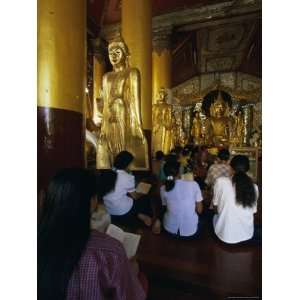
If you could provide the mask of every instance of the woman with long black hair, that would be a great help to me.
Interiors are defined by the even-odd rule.
[[[145,295],[130,265],[123,247],[118,241],[102,233],[90,229],[90,221],[91,215],[97,205],[96,179],[94,174],[86,170],[75,168],[62,170],[50,182],[45,199],[40,223],[38,227],[38,300],[70,300],[80,299],[84,300],[115,299],[145,299]]]
[[[242,155],[238,155],[233,157],[230,163],[232,170],[232,177],[221,177],[216,180],[214,187],[213,204],[217,213],[214,217],[213,222],[215,233],[219,239],[226,243],[232,244],[246,241],[252,238],[254,233],[254,215],[257,211],[258,187],[247,174],[249,167],[249,160],[247,156]]]

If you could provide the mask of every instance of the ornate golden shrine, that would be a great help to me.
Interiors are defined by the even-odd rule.
[[[157,103],[161,103],[153,106],[153,133],[158,135],[152,139],[157,150],[162,150],[167,154],[172,148],[177,145],[183,146],[188,143],[192,143],[200,145],[207,145],[213,147],[246,147],[253,146],[257,147],[261,144],[258,132],[253,135],[254,128],[253,124],[254,120],[253,104],[249,104],[242,101],[233,101],[224,100],[224,94],[231,99],[231,95],[219,88],[209,91],[209,93],[195,103],[190,104],[186,103],[180,103],[181,101],[173,98],[172,104],[167,104],[163,92]],[[168,121],[171,117],[171,130],[168,131],[169,136],[172,136],[172,140],[168,144],[162,145],[163,133],[159,134],[158,130],[164,131],[164,115],[163,108],[167,109],[168,113]],[[211,93],[214,94],[207,106],[206,96]]]
[[[219,147],[220,146],[242,146],[247,144],[246,134],[247,132],[246,127],[250,124],[247,124],[246,112],[240,107],[234,109],[230,98],[225,101],[223,97],[224,92],[219,89],[211,92],[205,97],[200,109],[203,111],[205,115],[202,119],[203,124],[206,129],[201,133],[202,141],[210,145]],[[192,135],[194,141],[198,138]],[[196,117],[200,112],[196,110]]]
[[[173,96],[177,104],[183,107],[192,106],[192,113],[188,141],[196,143],[214,146],[219,145],[246,147],[244,146],[261,147],[261,83],[260,79],[249,75],[237,72],[230,73],[216,74],[212,76],[208,74],[204,74],[198,77],[197,76],[178,86],[172,89]],[[218,97],[217,91],[222,91],[222,96],[227,93],[230,99],[229,109],[225,103],[222,104],[222,99],[205,110],[203,108],[203,104],[206,96],[210,93],[215,92],[214,99],[216,102]],[[194,127],[196,123],[201,124],[201,137],[195,136]],[[218,137],[217,131],[222,134]],[[215,130],[215,135],[211,132]],[[218,122],[212,122],[213,119]],[[213,77],[218,79],[211,79]]]

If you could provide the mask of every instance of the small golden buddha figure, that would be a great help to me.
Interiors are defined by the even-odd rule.
[[[122,38],[109,44],[108,51],[110,61],[113,67],[113,71],[106,73],[103,77],[102,87],[103,111],[101,131],[97,147],[97,168],[102,169],[111,168],[114,157],[122,150],[126,150],[132,153],[135,157],[133,169],[148,169],[148,146],[142,128],[140,104],[140,74],[138,69],[129,67],[128,61],[129,51]]]
[[[244,142],[244,137],[245,127],[243,115],[241,111],[239,111],[236,118],[236,137],[237,135],[238,146],[242,146]]]
[[[245,129],[245,125],[243,115],[241,111],[239,111],[235,114],[234,114],[231,128],[230,133],[230,144],[233,146],[243,146],[244,140]]]
[[[228,144],[229,140],[229,135],[231,124],[231,119],[229,115],[229,111],[230,109],[228,103],[224,101],[220,91],[219,91],[217,99],[211,104],[210,109],[210,126],[212,138],[212,141],[215,146]]]
[[[202,137],[202,124],[199,112],[196,112],[192,123],[191,135],[195,144],[200,145],[203,140]]]
[[[202,121],[202,129],[201,127],[202,133],[202,143],[205,145],[210,145],[211,143],[211,134],[210,121],[208,117],[205,117]]]
[[[186,133],[185,133],[182,129],[181,134],[179,145],[183,147],[187,144],[188,140],[188,137]]]
[[[153,137],[152,136],[153,144],[153,151],[155,152],[160,150],[167,154],[170,150],[172,145],[172,106],[166,102],[167,93],[165,89],[163,87],[159,90],[157,103],[153,107],[153,133],[152,131]]]
[[[173,147],[181,145],[182,146],[184,142],[184,138],[183,136],[184,134],[182,126],[182,113],[179,111],[175,111],[172,120],[172,137],[173,142],[172,143]]]

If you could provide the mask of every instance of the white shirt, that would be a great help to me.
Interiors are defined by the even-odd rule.
[[[196,202],[201,202],[203,199],[201,191],[197,183],[193,181],[177,179],[174,188],[170,191],[166,192],[165,186],[161,186],[160,193],[163,205],[167,206],[167,210],[164,216],[163,224],[165,229],[169,232],[175,234],[179,232],[180,236],[190,236],[196,233],[198,225],[198,216],[196,212]]]
[[[103,197],[104,203],[106,209],[110,215],[123,215],[130,211],[133,205],[133,199],[127,196],[127,193],[134,192],[135,190],[135,179],[133,175],[129,174],[123,170],[117,170],[117,178],[114,190]]]
[[[214,187],[213,205],[217,206],[218,214],[215,215],[213,220],[215,232],[219,239],[230,244],[242,242],[252,238],[254,231],[254,218],[253,214],[257,212],[257,201],[259,193],[257,185],[254,184],[256,195],[256,201],[253,207],[244,207],[236,202],[236,196],[235,187],[233,186],[231,178],[227,177],[221,177],[216,180]]]

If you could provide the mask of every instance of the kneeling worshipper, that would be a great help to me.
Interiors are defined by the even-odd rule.
[[[231,168],[229,164],[230,154],[229,150],[227,149],[220,149],[218,153],[216,161],[209,167],[205,182],[209,187],[213,187],[214,184],[217,178],[222,177],[229,177],[231,174]]]
[[[219,177],[214,184],[213,199],[213,203],[216,213],[213,218],[213,225],[216,236],[222,241],[226,243],[233,244],[243,242],[251,239],[254,235],[254,215],[257,211],[257,202],[259,194],[257,185],[253,183],[252,179],[247,174],[249,167],[249,160],[247,156],[242,155],[238,155],[233,157],[230,163],[232,169],[233,175],[232,177]]]
[[[97,205],[97,187],[95,175],[90,171],[78,168],[61,170],[51,181],[48,187],[45,198],[40,222],[38,226],[38,282],[38,299],[49,300],[73,300],[77,299],[88,300],[144,300],[146,296],[141,284],[138,279],[137,274],[127,257],[124,247],[120,242],[106,234],[90,229],[90,222],[91,216]]]
[[[134,224],[137,219],[143,222],[147,226],[152,226],[152,219],[150,215],[153,215],[150,199],[142,194],[136,192],[135,181],[135,177],[130,172],[130,167],[134,159],[133,155],[127,151],[121,151],[116,157],[114,161],[113,168],[117,175],[117,177],[114,189],[103,197],[105,207],[107,211],[111,216],[112,222],[113,224],[128,225]]]
[[[160,190],[162,205],[166,207],[166,211],[163,218],[163,227],[167,233],[176,238],[185,239],[190,239],[197,238],[200,234],[201,224],[201,220],[198,214],[201,214],[203,210],[203,206],[202,202],[203,198],[199,185],[195,181],[179,179],[180,163],[174,160],[168,160],[164,166],[164,170],[166,177],[165,185],[162,186]]]

